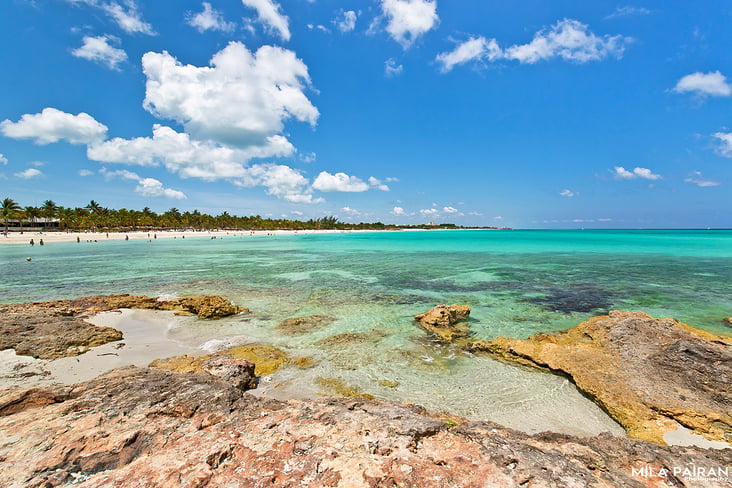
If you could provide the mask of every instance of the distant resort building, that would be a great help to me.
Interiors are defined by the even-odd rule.
[[[36,217],[38,218],[26,219],[8,219],[7,223],[8,225],[8,231],[12,232],[15,231],[33,231],[52,230],[59,229],[60,225],[60,219],[54,218]],[[5,223],[4,221],[0,221],[4,232]]]

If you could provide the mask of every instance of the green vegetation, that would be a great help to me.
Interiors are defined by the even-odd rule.
[[[0,218],[2,216],[5,227],[5,231],[8,232],[9,219],[14,218],[22,218],[22,209],[15,201],[10,198],[5,198],[0,206]]]
[[[69,208],[61,206],[50,200],[46,200],[41,207],[28,206],[23,209],[13,199],[5,198],[0,209],[0,215],[7,229],[10,220],[20,221],[21,229],[24,223],[38,226],[38,218],[51,219],[58,219],[58,230],[89,231],[184,230],[188,229],[201,230],[309,230],[326,229],[349,230],[383,230],[407,228],[452,229],[463,228],[452,224],[395,225],[379,222],[365,223],[352,223],[340,222],[337,217],[330,216],[304,221],[285,219],[264,218],[259,215],[251,216],[234,216],[225,211],[215,216],[202,213],[197,210],[182,212],[175,207],[159,214],[146,207],[142,210],[110,209],[93,200],[85,207]]]

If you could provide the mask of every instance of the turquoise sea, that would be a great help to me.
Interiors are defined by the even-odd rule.
[[[0,302],[17,302],[67,298],[93,294],[126,293],[156,295],[218,294],[252,310],[252,314],[213,322],[181,319],[170,327],[171,339],[209,347],[221,342],[257,341],[282,347],[295,356],[313,356],[319,363],[311,370],[284,370],[262,386],[269,395],[294,396],[320,393],[317,377],[334,378],[381,398],[411,402],[473,418],[492,420],[531,432],[548,429],[581,434],[621,430],[564,378],[507,365],[432,342],[411,318],[439,303],[466,303],[472,307],[470,325],[478,339],[490,339],[500,335],[522,338],[541,331],[562,330],[611,309],[642,310],[658,317],[671,317],[714,333],[732,335],[732,330],[722,319],[732,316],[732,230],[606,231],[487,230],[483,231],[413,231],[243,236],[218,233],[218,239],[208,237],[86,243],[55,243],[44,246],[8,245],[0,247]],[[286,334],[276,325],[285,318],[323,314],[337,319],[324,327],[298,334]],[[327,339],[342,333],[356,333],[337,341]]]

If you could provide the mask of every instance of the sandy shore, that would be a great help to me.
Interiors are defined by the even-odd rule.
[[[83,242],[100,242],[116,240],[147,240],[179,238],[193,238],[239,236],[268,236],[309,234],[318,233],[381,232],[394,232],[390,231],[367,230],[363,231],[357,230],[352,231],[334,230],[296,230],[248,231],[240,230],[198,231],[186,230],[187,231],[127,232],[55,232],[33,232],[25,231],[21,234],[20,232],[11,232],[5,237],[0,232],[0,244],[23,244],[28,245],[32,238],[37,246],[42,238],[44,244],[63,242],[72,242],[76,241]]]
[[[132,365],[144,367],[155,359],[185,354],[199,356],[208,353],[204,349],[173,340],[168,337],[168,330],[179,318],[172,312],[163,311],[122,309],[124,310],[100,313],[88,321],[97,325],[104,325],[113,327],[123,332],[123,340],[109,343],[96,347],[82,355],[51,360],[43,360],[25,356],[19,356],[11,349],[0,351],[0,388],[27,388],[55,383],[73,384],[79,382],[86,381],[115,368]]]

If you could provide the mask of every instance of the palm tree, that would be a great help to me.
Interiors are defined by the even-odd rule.
[[[5,229],[6,236],[8,231],[8,219],[15,216],[18,212],[22,210],[19,204],[10,198],[5,198],[0,206],[0,216],[4,219]]]
[[[41,216],[41,211],[39,208],[32,206],[26,206],[24,210],[27,218],[30,219],[33,225],[31,226],[35,226],[36,220],[37,218]]]
[[[85,207],[88,210],[92,213],[96,213],[100,212],[102,208],[100,204],[94,200],[91,200],[89,204]]]
[[[42,207],[42,212],[45,218],[52,218],[56,216],[58,211],[58,207],[54,201],[50,200],[45,200]]]
[[[58,207],[54,201],[50,200],[45,200],[41,209],[42,215],[47,219],[44,227],[50,222],[47,221],[57,216],[58,212]]]

